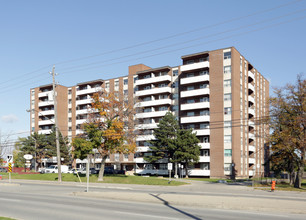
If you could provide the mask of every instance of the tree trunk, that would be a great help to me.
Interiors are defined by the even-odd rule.
[[[294,171],[290,171],[289,174],[289,184],[292,186],[294,184],[295,178],[295,172]]]
[[[103,157],[102,155],[101,166],[99,173],[98,180],[99,181],[103,181],[104,173],[105,163],[107,156],[108,155],[104,155]]]

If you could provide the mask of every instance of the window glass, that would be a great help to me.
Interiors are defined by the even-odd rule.
[[[230,101],[231,99],[231,93],[226,93],[228,94],[224,94],[224,101]]]
[[[128,79],[124,79],[124,85],[128,85]]]
[[[231,52],[225,52],[224,55],[224,60],[227,59],[231,59]]]
[[[194,116],[196,114],[193,112],[187,112],[187,116]]]
[[[224,66],[224,74],[230,74],[231,72],[231,66]]]
[[[173,76],[177,76],[178,74],[178,70],[173,70]]]
[[[231,79],[227,79],[229,80],[224,80],[224,87],[231,87]]]
[[[224,156],[228,156],[226,157],[231,156],[232,156],[232,150],[230,149],[224,149]]]
[[[232,139],[232,136],[230,135],[225,135],[224,138],[224,142],[227,143],[231,143]]]

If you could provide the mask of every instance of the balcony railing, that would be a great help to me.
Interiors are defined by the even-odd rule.
[[[182,85],[187,84],[196,83],[198,82],[209,81],[209,75],[200,75],[202,76],[197,76],[185,78],[181,78],[180,84]]]
[[[209,68],[209,61],[204,61],[206,62],[202,62],[190,64],[182,65],[181,67],[181,71],[187,71],[196,69],[205,68]]]

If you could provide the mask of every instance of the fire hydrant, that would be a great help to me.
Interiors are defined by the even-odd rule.
[[[275,189],[276,181],[272,181],[271,190],[271,192],[274,192]]]

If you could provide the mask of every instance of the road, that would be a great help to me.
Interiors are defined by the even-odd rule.
[[[48,183],[20,181],[18,184],[6,184],[0,183],[0,216],[6,216],[18,219],[37,219],[41,220],[46,219],[119,219],[185,219],[242,219],[246,220],[251,219],[276,219],[280,220],[287,219],[306,219],[306,215],[271,212],[263,212],[239,210],[231,210],[174,205],[165,201],[158,203],[140,202],[119,200],[91,197],[75,196],[75,192],[84,192],[86,186],[75,183],[56,184]],[[91,192],[101,193],[99,194],[116,192],[123,193],[128,191],[133,195],[139,195],[145,192],[151,192],[153,197],[159,193],[185,195],[193,196],[196,191],[190,191],[189,186],[180,188],[174,187],[165,187],[122,185],[93,185],[90,189]],[[252,196],[252,192],[245,191],[240,194],[246,197]],[[211,196],[218,196],[218,192],[210,191]],[[303,201],[303,196],[297,196],[297,198]],[[233,190],[231,194],[236,194],[238,191]],[[280,198],[284,195],[274,195]],[[225,188],[228,186],[220,186],[220,188]],[[288,199],[293,198],[284,196]],[[194,188],[200,187],[196,185]],[[229,192],[228,197],[231,197]]]

